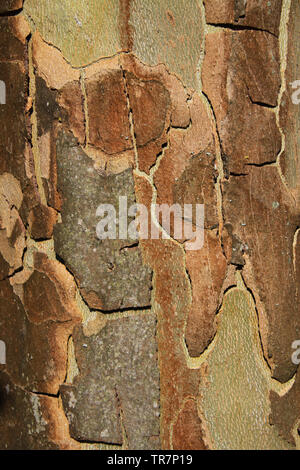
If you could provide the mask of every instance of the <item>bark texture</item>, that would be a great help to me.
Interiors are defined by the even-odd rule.
[[[291,346],[300,338],[299,294],[300,274],[299,108],[293,101],[291,83],[300,79],[300,54],[299,49],[300,9],[298,0],[175,0],[87,0],[83,8],[81,1],[7,0],[0,5],[0,80],[5,83],[6,99],[0,106],[1,137],[0,146],[0,339],[6,346],[6,364],[0,365],[0,447],[4,449],[291,449],[300,446],[298,428],[300,421],[300,381]],[[158,218],[159,238],[134,241],[129,237],[99,240],[96,235],[98,205],[113,204],[118,215],[120,198],[126,196],[129,205],[141,203],[151,212],[151,204],[205,204],[204,246],[193,252],[184,237],[176,239],[173,222],[169,228]],[[128,225],[135,215],[128,215]]]

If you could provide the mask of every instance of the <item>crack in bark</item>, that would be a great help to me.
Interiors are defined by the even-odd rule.
[[[116,398],[117,406],[119,413],[120,423],[122,435],[122,441],[121,447],[124,449],[122,450],[127,450],[128,448],[128,437],[126,429],[124,422],[124,416],[121,399],[117,389],[117,387],[115,387],[115,394]]]
[[[266,33],[271,35],[277,38],[278,40],[278,36],[268,30],[261,28],[252,27],[244,25],[237,25],[229,23],[215,23],[211,22],[206,24],[209,26],[212,26],[216,28],[224,29],[228,29],[234,31],[246,31],[244,30],[251,31],[258,31]]]
[[[252,162],[245,163],[245,166],[251,166],[255,167],[260,168],[268,166],[276,166],[276,160],[267,162],[259,163],[250,163]]]
[[[32,100],[31,126],[31,144],[33,156],[34,164],[34,168],[35,178],[37,186],[40,199],[42,203],[47,206],[47,200],[44,187],[42,180],[40,164],[40,158],[38,144],[38,131],[37,126],[36,103],[36,92],[35,71],[33,61],[33,55],[32,34],[29,34],[27,41],[28,67],[28,80],[29,96]]]
[[[21,8],[1,13],[0,14],[0,18],[3,17],[14,17],[18,15],[23,12],[23,7]]]

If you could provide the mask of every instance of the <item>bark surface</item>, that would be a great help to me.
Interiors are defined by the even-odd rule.
[[[299,45],[300,11],[299,0],[175,0],[90,0],[86,1],[2,0],[0,8],[0,120],[2,132],[0,143],[0,341],[5,344],[6,358],[0,366],[0,448],[7,449],[299,449],[300,378],[292,344],[300,340],[299,292],[300,288],[300,224],[299,105],[295,104],[294,82],[300,79],[300,56]],[[118,218],[121,197],[127,197],[128,205],[143,204],[151,215],[151,204],[204,205],[204,244],[200,250],[189,250],[189,240],[175,236],[175,222],[168,227],[163,219],[154,219],[159,239],[124,237],[102,240],[97,237],[98,205],[113,204]],[[131,224],[135,214],[127,214],[126,223]],[[189,223],[195,231],[197,221],[192,217]]]

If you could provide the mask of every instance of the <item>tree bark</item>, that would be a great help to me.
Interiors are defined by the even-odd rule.
[[[112,449],[123,450],[288,449],[299,448],[300,380],[298,369],[300,346],[299,286],[300,170],[299,158],[300,76],[300,5],[298,0],[188,0],[63,0],[2,0],[0,8],[0,118],[2,131],[0,156],[0,449]],[[123,213],[124,205],[132,210],[136,203],[146,215],[136,227],[139,233],[137,240],[127,228],[133,227],[135,212]],[[170,222],[154,213],[155,204],[178,210]],[[196,237],[176,233],[179,225],[193,230]],[[195,216],[200,204],[204,209],[204,221]],[[103,237],[104,224],[111,236]],[[184,211],[193,207],[193,215]]]

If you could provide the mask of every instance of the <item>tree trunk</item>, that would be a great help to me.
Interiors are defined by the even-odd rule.
[[[300,361],[299,269],[300,185],[299,135],[300,99],[300,5],[298,0],[85,0],[2,0],[0,8],[0,116],[2,133],[0,148],[0,443],[2,449],[158,449],[169,450],[240,449],[299,449],[300,377],[296,370]]]

